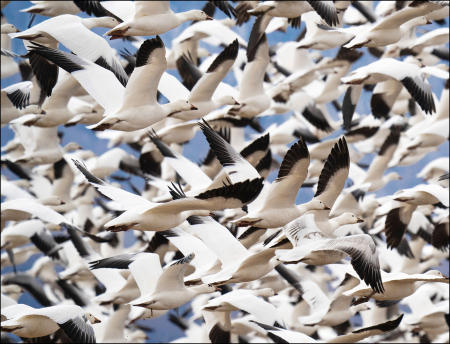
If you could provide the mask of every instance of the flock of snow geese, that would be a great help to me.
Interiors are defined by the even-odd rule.
[[[449,342],[449,278],[437,268],[448,263],[449,233],[449,94],[448,1],[206,1],[204,8],[174,13],[168,1],[31,1],[29,27],[21,31],[3,15],[9,1],[2,1],[1,80],[20,73],[22,81],[1,89],[1,125],[13,130],[14,137],[2,147],[1,265],[1,314],[1,342],[25,341],[38,342],[143,342],[156,339],[143,319],[162,317],[184,331],[175,342],[290,342]],[[81,138],[62,146],[61,126],[68,132],[77,125],[97,139],[108,139],[108,150],[100,155],[82,148]],[[416,176],[406,176],[418,184],[408,189],[395,188],[400,173],[386,170],[398,166],[412,166],[446,145],[446,154],[429,162]],[[183,147],[197,135],[208,148],[207,156],[196,155],[194,162],[183,155]],[[299,39],[269,46],[267,37],[290,27],[298,28]],[[113,48],[117,38],[137,48],[135,52]],[[172,41],[159,36],[189,22]],[[370,98],[369,114],[358,113],[358,103]],[[13,51],[11,42],[24,42],[26,54]],[[260,118],[272,115],[278,120],[264,128]],[[311,200],[298,204],[306,189],[315,192]],[[393,191],[385,196],[376,196],[387,184]],[[248,39],[242,37],[241,24],[249,27]],[[429,76],[442,92],[432,92]],[[98,27],[108,29],[103,36],[94,32]],[[33,25],[36,16],[46,19]],[[434,23],[433,29],[422,26]]]

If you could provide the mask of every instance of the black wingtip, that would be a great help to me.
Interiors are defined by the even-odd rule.
[[[279,181],[288,175],[293,167],[299,160],[304,159],[309,159],[309,151],[302,137],[293,145],[292,145],[284,157],[280,167],[276,181]]]
[[[238,52],[239,44],[237,39],[235,39],[232,43],[227,46],[216,58],[209,67],[207,71],[207,73],[214,72],[224,61],[229,60],[235,60],[237,56]]]
[[[245,158],[246,158],[256,151],[264,151],[268,149],[270,140],[270,134],[268,133],[266,134],[261,136],[256,139],[248,145],[245,148],[241,150],[240,154]]]
[[[94,184],[103,185],[104,183],[103,181],[88,171],[84,164],[83,164],[79,161],[75,159],[72,159],[72,160],[75,165],[86,178],[89,182]]]
[[[246,180],[246,181],[224,186],[219,188],[206,191],[194,197],[200,199],[207,199],[215,197],[233,198],[238,199],[244,204],[252,202],[258,195],[261,191],[263,187],[263,178],[257,178],[252,180]]]
[[[393,330],[398,327],[403,318],[404,314],[401,314],[399,317],[394,320],[389,321],[376,325],[368,327],[353,331],[352,333],[358,333],[367,331],[372,330],[380,330],[384,332],[392,331]]]
[[[430,114],[436,112],[436,110],[432,92],[431,87],[429,84],[419,78],[406,77],[400,81],[426,114]]]
[[[339,170],[344,168],[348,169],[350,165],[350,160],[348,148],[347,143],[345,137],[341,137],[338,141],[333,147],[326,161],[321,173],[319,177],[318,186],[314,197],[318,196],[325,191],[327,185],[332,176]]]
[[[136,67],[139,67],[144,65],[148,63],[148,60],[151,54],[155,49],[160,48],[164,48],[164,44],[160,37],[158,35],[154,38],[145,40],[141,45],[136,55]]]
[[[155,145],[163,156],[165,157],[176,158],[171,149],[163,142],[162,141],[155,131],[153,129],[153,132],[147,130],[147,134],[150,139]]]

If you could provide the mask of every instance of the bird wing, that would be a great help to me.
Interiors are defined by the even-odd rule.
[[[382,293],[384,289],[382,282],[379,264],[378,253],[373,239],[368,234],[358,234],[329,240],[325,242],[324,248],[336,249],[344,252],[351,257],[351,264],[360,277],[362,279],[378,293]]]
[[[166,1],[136,1],[134,2],[135,6],[135,13],[134,17],[137,18],[145,16],[151,16],[153,15],[169,13],[171,11],[170,8],[170,2]]]
[[[296,203],[295,202],[298,191],[306,178],[310,161],[309,152],[307,147],[302,138],[293,145],[292,145],[284,157],[279,170],[277,178],[272,184],[271,191],[266,199],[264,206],[269,208],[273,207],[278,208],[289,207]]]

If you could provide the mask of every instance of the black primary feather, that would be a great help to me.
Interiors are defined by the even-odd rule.
[[[348,169],[350,165],[350,160],[348,148],[345,138],[346,137],[342,137],[333,147],[326,161],[321,173],[319,177],[318,186],[314,197],[318,196],[325,191],[327,185],[331,178],[341,169]]]
[[[229,60],[235,60],[237,56],[238,52],[239,45],[237,39],[235,39],[232,43],[227,46],[215,59],[209,67],[206,72],[207,73],[214,72],[224,61]]]
[[[160,37],[156,35],[156,38],[150,39],[145,40],[140,47],[137,52],[136,57],[136,67],[140,67],[146,65],[148,62],[149,57],[153,51],[159,48],[164,48],[164,44]]]
[[[284,157],[280,167],[276,181],[279,181],[285,177],[288,176],[291,170],[296,163],[302,159],[309,159],[309,151],[304,141],[301,137],[294,145],[292,145]]]
[[[247,204],[255,199],[262,189],[263,185],[263,178],[257,178],[252,180],[248,180],[225,186],[219,188],[206,191],[194,197],[200,199],[207,199],[217,197],[232,198],[239,199],[243,204]]]

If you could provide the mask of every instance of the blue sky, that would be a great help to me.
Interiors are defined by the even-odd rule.
[[[390,194],[400,189],[411,187],[424,181],[416,178],[416,174],[429,162],[437,158],[449,155],[449,144],[447,140],[437,151],[429,154],[417,164],[404,167],[397,167],[390,169],[402,175],[403,180],[392,182],[377,192],[378,196]],[[64,133],[63,144],[73,141],[81,142],[84,149],[89,149],[100,155],[107,150],[107,140],[98,139],[93,131],[88,130],[82,124],[73,127],[65,128],[61,126],[60,130]],[[153,328],[154,332],[149,333],[149,342],[170,341],[182,335],[181,331],[167,321],[166,316],[161,318],[149,320],[144,323]],[[13,1],[3,9],[3,13],[9,22],[14,24],[21,30],[25,30],[29,19],[29,15],[18,11],[31,5],[29,1]],[[199,131],[194,139],[184,147],[184,155],[194,161],[200,161],[206,154],[208,147],[202,135]],[[275,32],[268,35],[269,45],[286,41],[295,40],[299,33],[299,29],[288,28],[287,33]],[[173,1],[170,6],[176,12],[203,7],[205,1]],[[172,39],[180,33],[187,27],[188,22],[181,26],[161,36],[165,44],[170,48]],[[357,112],[361,114],[370,114],[369,94],[364,93],[358,103]],[[288,118],[289,114],[284,115],[268,116],[260,121],[265,128],[275,121],[280,122]],[[254,18],[249,22],[236,30],[244,39],[248,39],[249,34]],[[1,129],[1,140],[2,146],[13,137],[12,131],[7,126]],[[434,92],[439,98],[443,85],[442,80],[429,78]],[[352,70],[373,61],[374,57],[366,53],[363,57],[352,66]],[[299,192],[297,203],[308,201],[312,196],[312,192],[309,188]],[[113,47],[120,49],[125,47],[132,51],[137,50],[129,43],[125,43],[120,40],[110,41]],[[12,51],[19,53],[26,53],[21,40],[12,40]],[[16,82],[20,81],[20,75],[1,80],[1,87],[3,88]],[[29,296],[25,296],[20,300],[34,306],[38,306]],[[221,11],[217,10],[214,18],[221,19],[226,17]],[[332,56],[336,55],[336,49],[322,53],[326,56]],[[235,80],[231,75],[224,80],[234,86]],[[142,179],[132,179],[141,189],[143,185]],[[220,50],[202,43],[204,47],[214,52]],[[47,17],[37,16],[35,23],[43,21]],[[127,146],[120,147],[133,154],[137,154]],[[107,29],[95,29],[96,33],[103,34]],[[426,27],[427,31],[438,27],[434,24]],[[364,162],[369,163],[373,155],[365,157]],[[329,107],[331,114],[337,116],[333,109]],[[30,264],[21,266],[25,270],[29,268]],[[342,134],[341,131],[332,135],[336,136]],[[271,174],[270,180],[275,176],[275,172]]]

